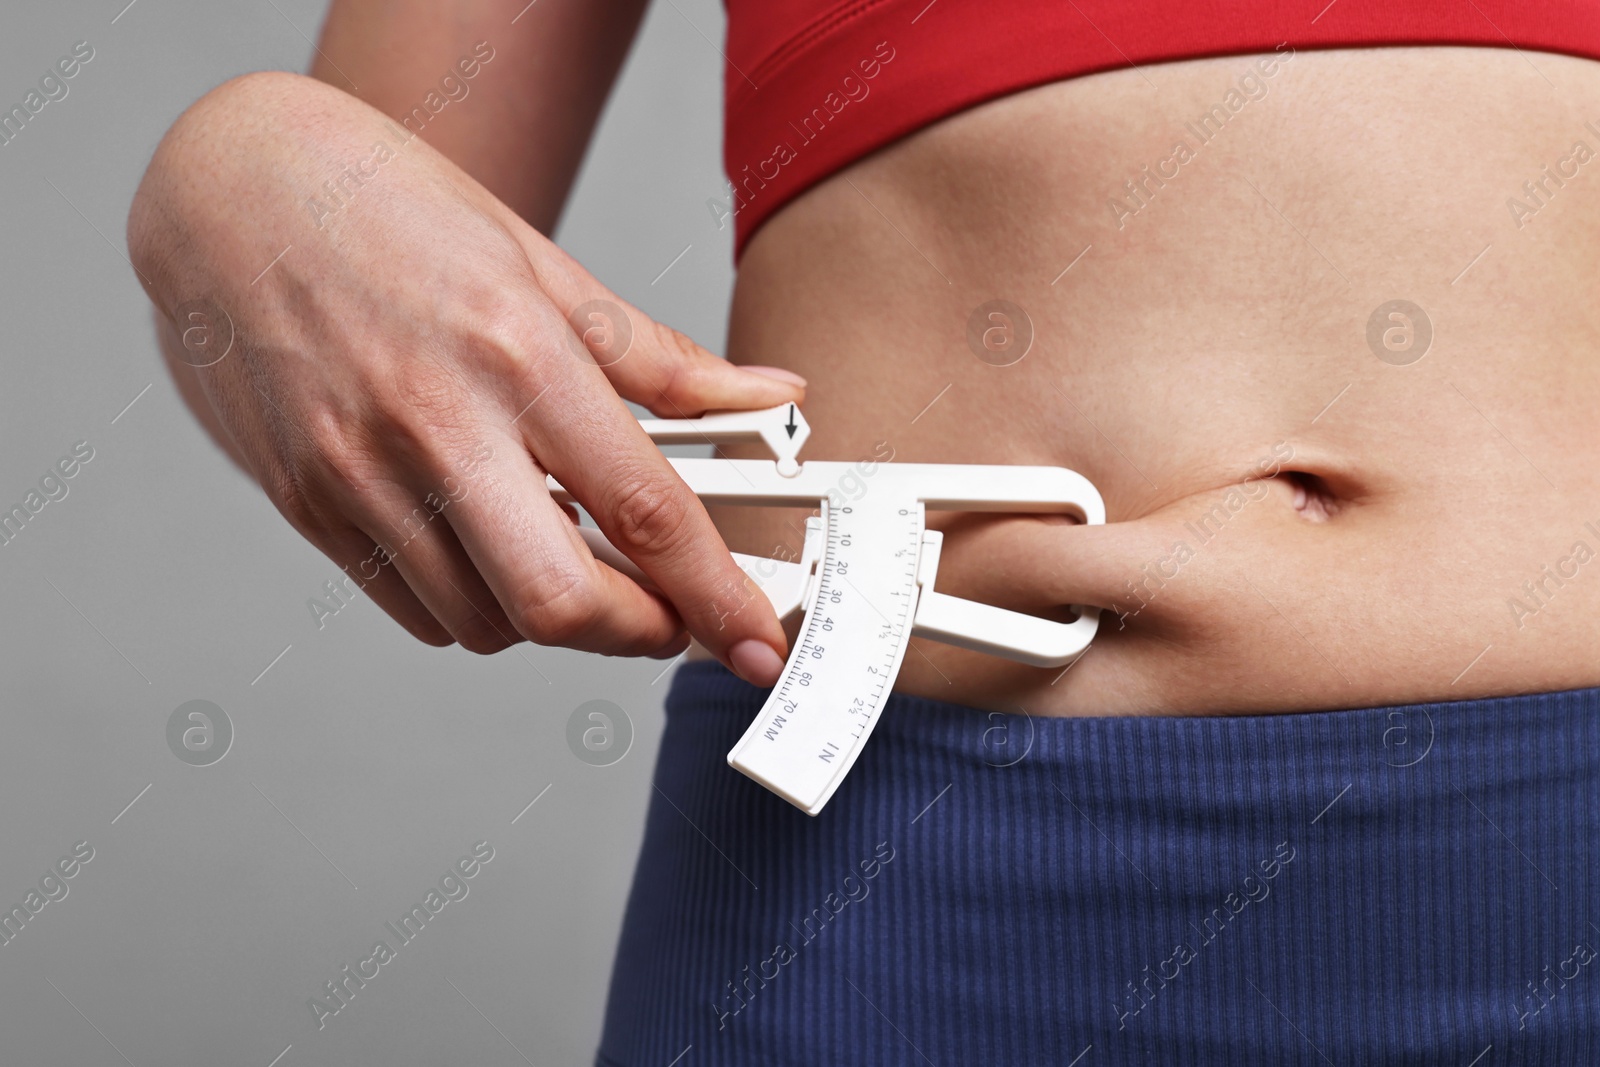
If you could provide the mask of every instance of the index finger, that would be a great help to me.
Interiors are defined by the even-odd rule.
[[[787,646],[783,629],[764,594],[735,563],[699,498],[690,490],[597,369],[577,364],[560,381],[549,384],[540,419],[518,423],[532,453],[591,514],[609,541],[644,571],[674,606],[691,634],[739,675],[756,685],[773,685],[781,671]]]

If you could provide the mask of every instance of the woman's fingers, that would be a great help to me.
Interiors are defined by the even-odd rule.
[[[310,608],[320,630],[329,614],[335,614],[358,595],[365,594],[410,634],[425,643],[439,648],[460,640],[418,596],[404,576],[388,563],[389,557],[366,532],[353,525],[343,525],[310,538],[341,569],[345,578],[333,581],[331,590],[326,584]]]
[[[671,606],[592,557],[572,522],[547,491],[544,473],[519,441],[504,436],[494,444],[493,455],[478,465],[467,491],[444,512],[475,572],[487,585],[518,635],[534,642],[614,655],[649,655],[679,639],[683,626]]]
[[[503,442],[495,449],[482,448],[450,475],[433,466],[428,476],[400,474],[417,482],[411,486],[336,475],[316,492],[318,513],[350,516],[351,524],[300,521],[301,530],[344,567],[348,597],[359,587],[416,637],[436,646],[456,643],[475,653],[490,655],[525,639],[617,655],[677,654],[688,640],[671,609],[629,581],[593,560],[575,533],[572,517],[549,497],[541,474],[518,442]],[[582,574],[597,608],[585,609],[582,589],[562,598],[563,575]],[[494,499],[532,500],[535,506],[526,510],[490,503]],[[495,455],[510,458],[503,464],[491,462]],[[463,533],[477,555],[463,544]]]
[[[293,483],[300,488],[288,493],[280,481],[269,494],[295,528],[341,565],[347,579],[341,584],[364,591],[411,634],[433,645],[458,643],[468,650],[485,654],[498,651],[521,639],[457,540],[443,512],[468,491],[460,478],[447,474],[424,479],[392,464],[376,472],[370,460],[356,461],[352,449],[320,449]]]
[[[687,487],[604,380],[590,368],[551,390],[542,418],[521,423],[530,451],[591,514],[609,541],[640,567],[671,603],[692,635],[728,666],[754,684],[769,685],[777,679],[787,647],[783,630],[766,598],[734,562],[699,498]],[[607,568],[601,569],[619,581],[634,584]]]
[[[397,574],[455,642],[472,653],[485,654],[497,652],[523,639],[458,539],[445,512],[456,503],[434,495],[423,497],[424,505],[410,508],[410,497],[396,493],[396,498],[376,507],[376,514],[364,523],[369,532],[382,539],[381,558],[388,570]]]

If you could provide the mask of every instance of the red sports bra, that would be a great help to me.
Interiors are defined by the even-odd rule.
[[[734,221],[736,259],[756,229],[780,207],[815,183],[859,158],[943,117],[996,97],[1051,81],[1138,64],[1214,55],[1403,44],[1496,46],[1565,53],[1600,59],[1600,0],[1096,0],[727,0],[724,164],[733,189],[712,206],[721,226]]]

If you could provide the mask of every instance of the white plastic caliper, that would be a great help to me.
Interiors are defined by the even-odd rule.
[[[796,462],[811,430],[794,404],[756,411],[719,413],[683,420],[640,420],[644,430],[657,444],[765,442],[776,461],[676,457],[669,461],[688,486],[707,504],[820,508],[808,521],[799,563],[733,552],[733,558],[769,600],[781,621],[799,609],[806,614],[783,671],[756,719],[727,757],[731,765],[813,816],[821,811],[854,763],[888,698],[912,635],[1041,667],[1069,665],[1087,649],[1098,628],[1098,609],[1080,606],[1075,622],[1059,623],[934,591],[943,534],[925,528],[925,510],[1071,514],[1086,524],[1104,523],[1104,503],[1091,482],[1072,470],[1050,466],[881,463],[867,473],[860,464],[824,461]],[[595,556],[650,588],[652,583],[597,530],[580,529]],[[549,487],[563,503],[574,499],[551,477]]]

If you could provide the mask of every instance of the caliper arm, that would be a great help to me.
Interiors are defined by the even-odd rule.
[[[1066,666],[1087,650],[1098,629],[1098,609],[1081,608],[1078,620],[1062,623],[936,592],[933,588],[943,536],[939,531],[925,531],[917,576],[919,594],[911,635],[1039,667]],[[734,552],[733,559],[767,597],[779,619],[785,620],[812,600],[812,585],[823,539],[821,519],[814,517],[807,520],[805,548],[799,563]],[[650,590],[657,590],[649,577],[591,526],[578,531],[597,558]]]

